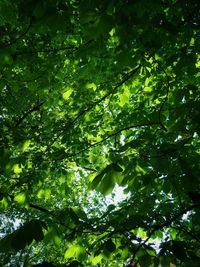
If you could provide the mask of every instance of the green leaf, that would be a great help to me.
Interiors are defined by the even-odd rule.
[[[26,193],[21,193],[17,194],[14,198],[14,202],[15,201],[22,206],[24,206],[27,202],[27,197]]]
[[[123,172],[123,170],[118,164],[114,163],[113,162],[112,166],[114,170],[114,171],[119,172]]]
[[[22,172],[22,168],[18,165],[20,164],[16,164],[13,166],[13,170],[15,174],[20,174]]]
[[[77,245],[73,245],[71,246],[66,250],[65,255],[64,254],[65,259],[73,258],[80,259],[85,256],[85,249],[81,246]]]
[[[119,104],[122,108],[126,103],[130,103],[129,102],[130,93],[128,87],[125,87],[123,94],[120,95],[120,100]]]
[[[15,250],[16,251],[18,251],[26,247],[26,246],[31,244],[34,239],[37,243],[38,242],[42,240],[44,236],[43,234],[42,225],[40,221],[36,220],[33,220],[25,224],[21,227],[12,233],[6,236],[2,239],[0,241],[0,251],[4,252],[7,251],[7,252]]]
[[[112,239],[110,239],[104,244],[104,248],[110,252],[111,252],[111,253],[115,251],[116,247],[117,246],[113,243]]]
[[[65,101],[66,100],[67,100],[73,92],[73,89],[71,88],[65,88],[67,89],[62,95]]]
[[[95,83],[87,83],[86,86],[87,89],[94,89],[92,90],[96,91],[97,87]]]
[[[96,176],[92,181],[91,185],[91,189],[96,189],[99,184],[101,181],[104,175],[104,173],[102,172]]]
[[[96,265],[100,263],[103,258],[103,256],[104,255],[100,254],[96,256],[93,256],[93,254],[90,258],[91,263],[94,265]]]
[[[1,220],[0,227],[0,266],[15,266],[22,264],[80,266],[99,265],[112,267],[127,265],[137,251],[134,264],[142,266],[168,266],[172,263],[183,266],[200,266],[196,260],[200,257],[199,233],[200,229],[199,199],[200,185],[200,71],[199,38],[200,34],[199,9],[199,1],[127,1],[74,1],[33,1],[17,1],[1,0],[0,5],[0,207]],[[152,249],[160,245],[159,249]],[[70,251],[66,252],[67,245]]]
[[[82,210],[78,208],[74,207],[72,207],[72,209],[78,217],[79,218],[83,220],[87,220],[88,219],[86,213]]]
[[[96,190],[100,192],[104,195],[107,195],[111,193],[114,188],[115,184],[110,175],[108,174],[109,175],[105,175],[103,180],[101,182],[96,189]]]
[[[142,228],[138,228],[138,234],[141,239],[147,238],[146,237],[146,233]]]
[[[139,263],[141,267],[147,267],[151,265],[151,257],[148,255],[144,255],[141,257],[139,257]]]
[[[183,241],[176,241],[174,240],[170,242],[172,242],[171,249],[172,253],[173,252],[176,257],[182,261],[183,261],[187,260],[186,247],[185,248],[186,243]]]

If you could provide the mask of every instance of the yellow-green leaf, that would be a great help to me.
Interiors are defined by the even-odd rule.
[[[6,197],[2,197],[4,198],[0,201],[0,208],[5,209],[9,206],[8,199]]]
[[[144,92],[151,92],[152,90],[152,88],[147,86],[145,87],[144,88]]]
[[[145,87],[148,87],[149,83],[151,80],[151,78],[147,77],[145,81]]]
[[[129,102],[130,93],[128,87],[125,87],[123,94],[120,95],[120,100],[119,105],[123,107],[126,103],[130,103]]]
[[[15,200],[18,204],[23,205],[26,203],[27,199],[27,197],[25,193],[21,193],[17,194],[14,198],[14,202]]]
[[[44,190],[44,193],[45,199],[49,199],[51,195],[51,190],[48,188]]]
[[[68,88],[63,94],[64,95],[62,95],[65,100],[67,100],[70,96],[72,94],[73,90],[72,88]]]
[[[31,142],[30,140],[26,140],[23,144],[23,147],[22,148],[23,152],[28,150],[29,146],[30,146]]]
[[[53,241],[56,246],[58,246],[61,242],[61,238],[57,235],[56,234],[53,238]]]
[[[45,194],[44,190],[42,189],[40,189],[37,194],[38,199],[39,198],[43,198]]]
[[[16,164],[13,166],[13,170],[15,174],[18,174],[22,172],[22,168],[18,165],[20,164]]]
[[[146,233],[141,227],[140,229],[139,227],[138,232],[139,237],[143,239],[146,238]]]
[[[93,256],[93,254],[90,258],[90,262],[94,265],[96,266],[99,262],[100,263],[103,257],[103,256],[104,255],[100,254],[97,256]]]
[[[94,89],[92,90],[96,91],[97,87],[95,83],[87,83],[86,86],[87,89]]]
[[[145,174],[146,172],[142,167],[137,164],[135,168],[135,169],[138,173]]]
[[[65,253],[65,256],[64,254],[65,259],[74,258],[78,259],[85,253],[85,249],[81,246],[77,245],[71,245],[73,246],[69,247]]]
[[[42,198],[49,199],[51,195],[51,190],[48,188],[44,189],[40,189],[37,194],[38,199],[39,198]]]

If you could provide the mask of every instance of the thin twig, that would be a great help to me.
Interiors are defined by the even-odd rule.
[[[88,112],[92,110],[95,106],[99,104],[112,94],[116,92],[116,90],[133,76],[141,67],[141,65],[138,65],[137,67],[133,69],[125,75],[123,79],[109,92],[99,99],[90,104],[87,108],[83,109],[71,122],[67,123],[67,125],[62,129],[60,133],[56,136],[48,147],[48,149],[53,145],[62,134],[76,123],[76,121],[77,121]]]
[[[42,207],[31,203],[29,203],[29,207],[33,208],[42,212],[49,213],[51,212],[45,208]],[[12,195],[7,193],[1,192],[0,193],[1,198],[3,195],[3,197],[6,196],[10,198],[12,202],[13,201],[15,200],[13,199],[16,198]]]
[[[129,130],[134,128],[143,127],[158,125],[160,125],[160,122],[146,122],[148,123],[141,124],[131,125],[118,130],[115,132],[107,136],[103,139],[100,141],[96,142],[92,144],[91,144],[84,149],[83,149],[80,151],[76,153],[69,155],[67,155],[67,158],[71,157],[76,156],[88,150],[93,147],[98,145],[104,142],[112,137],[114,137],[118,135],[120,133],[126,130]]]
[[[16,43],[16,42],[22,38],[27,34],[30,29],[32,25],[32,18],[31,16],[29,24],[25,31],[14,40],[11,42],[5,45],[4,48],[11,46]]]
[[[72,50],[66,55],[68,56],[77,51],[85,46],[86,46],[93,42],[93,40],[90,40],[86,42],[85,43],[78,46],[67,46],[56,48],[51,48],[38,50],[34,50],[20,51],[15,52],[14,56],[18,56],[28,54],[46,53],[55,53],[67,50]]]
[[[161,116],[163,108],[165,104],[168,99],[168,97],[170,89],[170,80],[168,75],[166,71],[163,67],[158,60],[157,61],[153,55],[151,55],[151,56],[158,65],[161,70],[162,70],[165,75],[167,82],[167,86],[166,95],[162,102],[161,101],[161,105],[159,111],[159,120],[161,125],[166,132],[168,131],[167,129],[162,122]]]
[[[163,228],[169,226],[179,218],[188,212],[195,209],[196,208],[200,208],[200,204],[195,204],[181,211],[170,218],[162,224],[158,225],[155,225],[152,230],[149,234],[147,238],[142,242],[140,244],[134,252],[133,256],[133,260],[134,259],[138,251],[147,243],[154,233]]]
[[[40,108],[44,103],[44,101],[43,101],[38,104],[34,106],[32,107],[34,108],[32,108],[25,113],[24,112],[23,116],[18,119],[15,125],[15,129],[16,128],[25,120],[28,115],[36,111],[40,110]]]

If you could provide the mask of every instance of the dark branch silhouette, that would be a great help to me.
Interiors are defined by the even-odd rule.
[[[107,136],[100,141],[96,142],[92,144],[91,144],[84,149],[83,149],[80,151],[76,153],[69,155],[65,156],[68,158],[71,157],[76,156],[88,150],[93,147],[98,145],[104,142],[112,137],[115,137],[120,133],[126,130],[131,130],[129,129],[144,127],[151,126],[160,125],[160,122],[146,122],[148,123],[141,124],[131,125],[118,130],[115,132]]]
[[[125,75],[121,81],[109,92],[99,99],[92,103],[88,105],[88,107],[82,110],[71,122],[67,123],[67,124],[61,131],[54,139],[51,143],[49,147],[47,148],[49,149],[63,133],[75,124],[79,119],[80,118],[95,107],[95,106],[99,104],[104,100],[111,95],[116,92],[117,89],[131,78],[141,67],[141,65],[138,65],[137,67],[133,69]]]
[[[138,251],[147,243],[154,233],[161,229],[162,229],[169,226],[174,222],[175,222],[182,216],[188,212],[198,208],[200,208],[200,204],[195,204],[181,211],[174,215],[163,223],[159,225],[156,225],[152,226],[152,229],[148,236],[145,240],[140,243],[136,250],[135,250],[132,258],[134,259]]]
[[[36,111],[40,110],[40,108],[44,103],[44,101],[43,101],[38,104],[34,106],[32,107],[34,108],[32,108],[23,114],[23,116],[18,119],[15,125],[15,129],[16,128],[26,119],[28,115]]]
[[[11,42],[5,45],[4,44],[4,48],[11,46],[16,43],[16,42],[24,37],[29,31],[32,25],[32,18],[31,16],[29,23],[29,24],[24,32],[21,34],[15,39]]]
[[[66,46],[54,48],[40,49],[42,50],[38,49],[34,50],[29,49],[25,51],[17,51],[13,54],[14,58],[15,56],[19,56],[29,54],[46,53],[56,53],[61,51],[70,50],[67,54],[67,56],[68,56],[88,45],[94,41],[92,40],[90,40],[78,46]]]

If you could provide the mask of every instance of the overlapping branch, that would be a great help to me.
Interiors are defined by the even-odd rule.
[[[26,119],[28,115],[36,111],[39,111],[41,106],[44,104],[44,101],[39,102],[41,103],[35,105],[29,110],[22,115],[17,121],[15,125],[15,129],[16,128]]]
[[[149,240],[153,235],[155,233],[159,230],[163,229],[163,228],[171,226],[171,224],[175,222],[181,217],[188,212],[198,208],[200,208],[200,204],[195,204],[179,212],[171,217],[163,223],[159,225],[152,226],[152,229],[148,236],[145,240],[141,242],[135,251],[134,250],[133,259],[134,259],[137,253]]]
[[[164,108],[164,106],[168,99],[170,88],[170,80],[169,76],[164,68],[160,63],[155,57],[151,55],[151,56],[158,65],[161,70],[164,74],[166,78],[167,85],[166,94],[163,100],[162,100],[160,108],[158,113],[159,119],[159,121],[162,127],[167,133],[168,130],[167,129],[162,122],[161,116],[163,108]]]
[[[141,65],[138,65],[137,67],[133,69],[125,75],[121,81],[109,92],[104,95],[104,96],[90,104],[87,108],[83,109],[73,120],[68,123],[67,124],[53,140],[51,144],[50,143],[50,147],[54,144],[63,133],[74,125],[75,125],[76,122],[88,112],[92,110],[94,107],[102,102],[111,95],[116,92],[116,90],[131,78],[141,67]]]
[[[79,151],[76,153],[67,155],[67,158],[71,157],[76,156],[90,149],[91,148],[96,146],[104,142],[112,137],[115,137],[120,133],[124,131],[129,130],[135,128],[146,127],[151,126],[160,125],[160,124],[159,120],[158,122],[149,122],[141,124],[131,125],[120,129],[107,136],[101,140],[92,144],[91,144],[85,148],[80,151]]]
[[[25,51],[16,51],[13,56],[18,56],[28,54],[46,53],[57,53],[63,51],[69,50],[69,53],[68,51],[67,56],[69,56],[75,52],[76,52],[86,46],[93,42],[93,40],[92,39],[78,46],[69,46],[56,47],[52,47],[44,49],[40,49],[34,50],[29,49]]]
[[[16,38],[11,42],[7,43],[9,44],[4,45],[4,48],[11,46],[16,43],[16,42],[24,37],[29,31],[32,25],[32,17],[31,17],[28,25],[24,32],[22,33]]]
[[[29,203],[29,207],[37,210],[41,212],[50,213],[50,211],[45,208],[35,204]],[[5,197],[9,197],[12,202],[14,201],[15,196],[12,195],[7,193],[3,192],[0,191],[0,196],[1,198]]]

